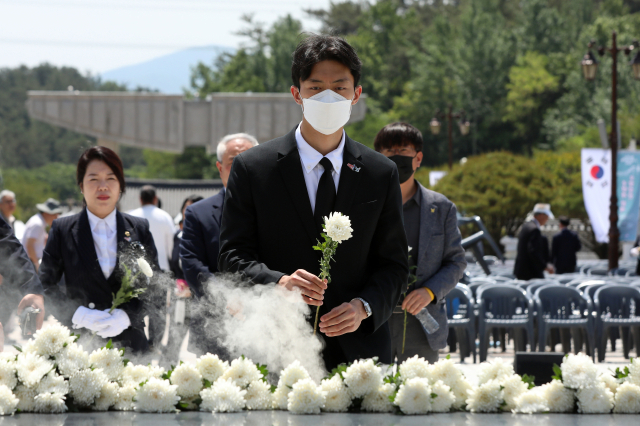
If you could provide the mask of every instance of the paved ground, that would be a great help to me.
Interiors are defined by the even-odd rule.
[[[452,413],[446,414],[433,414],[425,416],[408,416],[384,414],[346,414],[294,415],[280,411],[271,412],[248,412],[225,414],[216,414],[193,412],[174,414],[154,414],[109,412],[105,413],[86,413],[54,415],[20,414],[8,417],[0,418],[0,426],[20,426],[27,425],[50,426],[121,426],[170,426],[174,425],[187,426],[213,425],[236,426],[311,426],[320,425],[343,426],[423,426],[430,423],[452,426],[484,426],[488,425],[503,426],[637,426],[639,416],[629,415],[582,415],[550,414],[528,415]]]

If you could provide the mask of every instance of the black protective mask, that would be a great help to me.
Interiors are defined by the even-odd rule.
[[[400,155],[394,155],[388,158],[396,164],[399,174],[399,180],[401,184],[405,182],[412,176],[414,172],[413,165],[413,160],[416,156],[412,157]]]

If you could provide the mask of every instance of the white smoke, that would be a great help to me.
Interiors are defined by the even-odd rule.
[[[211,303],[204,309],[215,310],[216,319],[207,323],[206,330],[208,337],[216,339],[220,345],[227,349],[233,358],[243,355],[257,363],[266,364],[271,372],[279,374],[281,370],[297,359],[318,383],[326,374],[321,354],[323,344],[319,337],[313,335],[313,328],[309,321],[312,309],[303,301],[299,292],[285,290],[275,284],[250,286],[237,282],[231,277],[216,276],[206,284],[207,294]]]

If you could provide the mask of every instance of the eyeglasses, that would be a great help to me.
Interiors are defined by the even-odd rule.
[[[401,147],[393,149],[383,148],[381,151],[382,154],[389,157],[389,156],[398,155],[415,157],[417,154],[414,148],[406,146],[407,147]]]
[[[16,202],[15,199],[3,199],[5,200],[1,200],[0,203],[13,204],[17,203]]]

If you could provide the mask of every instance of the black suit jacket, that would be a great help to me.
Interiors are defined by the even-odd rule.
[[[321,315],[343,303],[359,297],[368,302],[373,312],[372,316],[364,320],[356,332],[333,338],[326,338],[328,345],[335,346],[336,339],[346,361],[377,356],[385,363],[391,363],[390,334],[387,322],[407,282],[408,274],[408,248],[403,222],[402,200],[396,165],[382,155],[346,137],[342,167],[334,210],[349,216],[353,230],[352,238],[340,244],[337,249],[331,271],[332,281],[325,293],[324,302],[320,310]],[[242,153],[235,158],[228,183],[222,221],[219,266],[221,271],[238,272],[256,284],[276,283],[283,275],[302,269],[318,275],[321,252],[312,250],[320,236],[314,220],[293,129],[287,136],[267,142]]]
[[[223,188],[219,193],[191,205],[185,211],[182,240],[180,246],[180,257],[182,261],[182,267],[187,283],[196,297],[200,298],[203,294],[203,285],[214,273],[218,272],[218,262],[220,234],[220,226],[225,195],[225,191]]]
[[[71,327],[73,314],[79,306],[87,306],[91,303],[95,304],[95,309],[102,310],[110,308],[113,301],[113,296],[120,288],[122,276],[119,266],[119,261],[110,277],[106,279],[99,265],[86,208],[81,213],[57,219],[53,222],[40,266],[39,275],[43,290],[36,293],[45,294],[45,307],[63,324]],[[147,220],[116,212],[118,251],[131,242],[138,241],[145,247],[147,259],[157,272],[157,253]],[[126,312],[130,319],[132,325],[112,340],[137,351],[145,350],[149,347],[144,332],[144,300],[146,293],[142,296],[118,307]],[[58,283],[64,273],[66,284],[66,294],[62,293]],[[125,232],[130,233],[125,239]]]
[[[25,250],[19,240],[15,237],[13,229],[0,215],[0,274],[3,278],[2,285],[0,285],[0,294],[1,302],[7,303],[0,303],[0,309],[6,309],[12,311],[17,305],[22,296],[36,292],[41,286],[34,267]],[[0,318],[8,318],[9,312],[0,313]]]
[[[576,253],[581,249],[581,243],[577,234],[570,230],[565,228],[559,233],[554,236],[552,242],[552,247],[551,262],[555,265],[555,274],[571,273],[575,272],[577,261]]]
[[[523,225],[518,237],[517,257],[515,262],[514,273],[519,280],[528,280],[536,278],[544,278],[544,270],[546,267],[548,251],[548,242],[543,237],[540,230],[534,221],[530,221]]]

